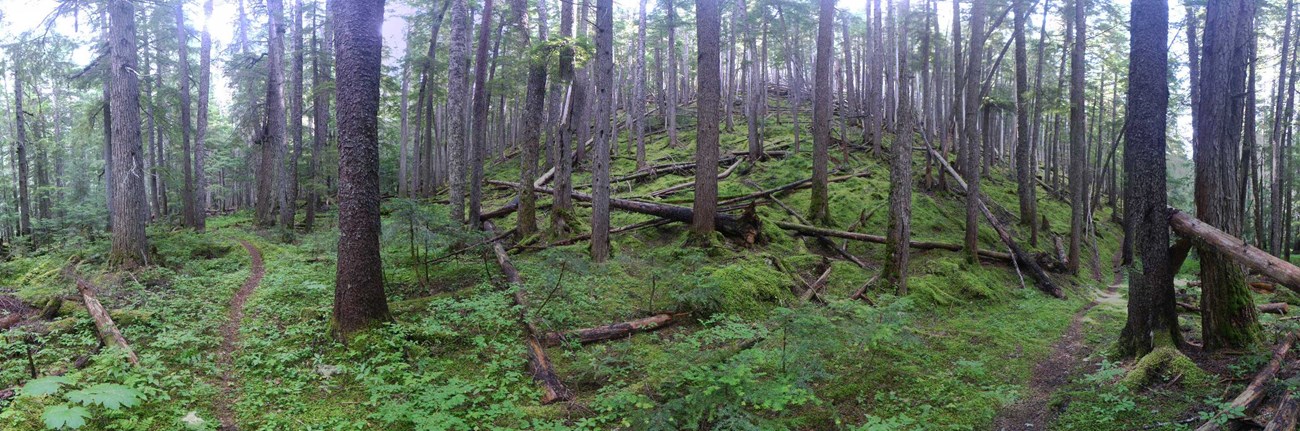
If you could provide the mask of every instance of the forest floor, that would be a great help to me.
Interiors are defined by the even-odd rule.
[[[544,405],[528,370],[519,315],[481,231],[459,227],[434,200],[392,199],[384,201],[382,244],[386,287],[394,322],[342,345],[329,336],[337,237],[335,214],[328,212],[284,242],[284,232],[255,227],[248,211],[213,217],[202,235],[161,221],[148,227],[157,264],[131,271],[116,271],[103,261],[109,242],[97,234],[69,233],[58,246],[22,251],[0,264],[0,318],[18,312],[25,320],[0,335],[0,399],[7,388],[22,395],[0,402],[0,430],[37,430],[78,404],[85,391],[111,383],[137,392],[141,402],[130,406],[85,405],[86,428],[128,430],[219,429],[223,424],[243,429],[528,430],[986,430],[994,427],[1073,430],[1177,429],[1232,396],[1267,357],[1267,349],[1223,357],[1195,357],[1215,378],[1207,383],[1167,374],[1142,390],[1116,384],[1133,363],[1113,357],[1112,345],[1124,322],[1124,289],[1086,277],[1052,274],[1068,296],[1058,300],[1022,283],[1014,268],[999,262],[966,263],[959,253],[943,250],[913,251],[907,296],[869,285],[868,302],[848,298],[880,271],[885,253],[881,244],[834,241],[867,264],[867,270],[844,261],[810,237],[793,234],[773,222],[796,220],[772,201],[757,202],[763,240],[754,246],[723,239],[712,249],[685,247],[686,229],[680,224],[645,227],[612,235],[613,257],[605,264],[592,264],[585,243],[545,246],[558,239],[543,234],[506,243],[530,304],[525,314],[543,331],[569,331],[666,313],[689,316],[669,328],[599,344],[565,343],[546,349],[561,381],[576,395],[571,401]],[[886,232],[889,182],[885,164],[861,150],[846,158],[836,150],[832,176],[862,174],[830,185],[832,228],[870,234]],[[961,244],[965,200],[958,192],[920,184],[926,159],[915,157],[918,184],[912,201],[914,240]],[[746,166],[719,182],[723,200],[803,180],[811,170],[810,139],[804,133],[801,151]],[[128,367],[117,349],[96,350],[95,328],[61,271],[72,263],[91,281],[141,360],[138,367]],[[688,169],[617,183],[615,196],[689,206],[691,190],[649,197],[655,192],[693,180]],[[1042,236],[1037,245],[1022,243],[1031,253],[1056,256],[1055,242],[1068,236],[1069,205],[1038,189]],[[1015,221],[1016,185],[999,164],[984,181],[984,195],[1019,238],[1028,238],[1026,226]],[[685,113],[679,147],[672,147],[661,133],[647,137],[651,165],[690,160],[695,134]],[[1097,240],[1084,245],[1085,256],[1114,256],[1122,234],[1105,209],[1096,212]],[[768,149],[794,150],[792,127],[778,122],[766,128]],[[518,162],[495,159],[486,171],[491,180],[518,181]],[[485,187],[485,211],[503,206],[514,194],[509,188]],[[800,300],[799,290],[828,273],[821,303]],[[616,177],[636,170],[624,139],[612,167]],[[802,188],[778,196],[796,212],[808,209],[810,193]],[[981,221],[981,248],[1005,251],[995,232]],[[650,217],[615,210],[613,227],[653,221]],[[723,133],[724,154],[745,148],[743,134]],[[1197,315],[1182,314],[1179,321],[1190,341],[1199,331]],[[68,298],[49,320],[36,316],[50,298]],[[1267,336],[1296,325],[1266,314]],[[1300,301],[1282,291],[1256,295],[1257,302]],[[1114,261],[1099,258],[1100,274],[1113,274]],[[581,192],[590,175],[578,172],[573,182]],[[590,208],[578,204],[574,214],[585,223]],[[501,230],[515,226],[512,215],[496,221]],[[1190,260],[1183,274],[1195,274],[1196,261]],[[1184,283],[1180,296],[1199,293]]]
[[[1059,409],[1048,407],[1052,396],[1078,373],[1085,360],[1097,346],[1092,346],[1087,343],[1082,333],[1088,313],[1101,303],[1113,307],[1123,307],[1126,302],[1119,294],[1120,284],[1113,284],[1107,289],[1098,293],[1098,297],[1087,304],[1074,315],[1064,335],[1053,345],[1051,354],[1034,366],[1033,373],[1027,388],[1025,397],[1004,410],[993,423],[996,430],[1039,429],[1046,429],[1059,413]]]
[[[260,284],[265,272],[261,251],[256,246],[245,240],[238,241],[250,256],[250,275],[232,299],[230,303],[227,321],[221,328],[222,342],[218,358],[222,371],[221,383],[222,395],[216,400],[216,413],[223,430],[238,430],[231,406],[237,396],[237,383],[232,359],[239,347],[240,328],[243,322],[245,304],[252,293]]]

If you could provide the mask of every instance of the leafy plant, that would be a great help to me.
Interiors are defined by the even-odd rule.
[[[87,420],[93,415],[86,407],[98,407],[106,411],[117,411],[138,405],[144,398],[144,394],[137,390],[120,384],[101,383],[81,389],[69,391],[64,396],[69,403],[46,406],[41,414],[41,418],[47,429],[55,430],[70,429],[77,429],[87,424]],[[47,376],[30,381],[22,387],[21,393],[22,397],[40,397],[57,395],[65,386],[70,386],[76,384],[76,379],[68,376]]]

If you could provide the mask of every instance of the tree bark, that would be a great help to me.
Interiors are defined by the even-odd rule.
[[[612,135],[613,97],[616,90],[613,85],[613,70],[614,66],[613,53],[613,0],[596,0],[596,41],[597,49],[595,61],[595,97],[596,95],[594,154],[592,158],[593,194],[591,223],[592,235],[590,251],[593,262],[601,263],[606,261],[610,254],[609,232],[610,228],[609,200],[611,195],[610,180],[611,147],[616,138]],[[701,124],[701,134],[706,126]]]
[[[572,340],[584,345],[619,339],[627,338],[636,333],[649,332],[667,327],[686,317],[686,314],[660,313],[648,317],[596,327],[560,332],[552,332],[542,335],[539,340],[544,347],[554,347],[564,345]]]
[[[177,63],[178,67],[177,81],[179,82],[180,102],[180,123],[179,127],[181,138],[183,183],[181,188],[183,221],[186,227],[197,228],[197,200],[195,194],[193,174],[193,158],[191,150],[191,116],[190,73],[188,51],[188,32],[185,26],[184,14],[181,2],[176,2],[173,11],[176,21],[176,31],[178,51]]]
[[[1173,272],[1170,267],[1168,218],[1166,214],[1166,137],[1169,91],[1167,78],[1168,62],[1167,36],[1169,23],[1166,1],[1136,3],[1131,11],[1128,86],[1124,154],[1124,236],[1136,245],[1135,263],[1128,267],[1130,286],[1127,322],[1120,335],[1119,345],[1123,353],[1139,357],[1152,351],[1158,342],[1171,342],[1175,347],[1182,343],[1174,302]]]
[[[909,19],[898,19],[898,35],[897,60],[902,71],[898,76],[899,109],[897,114],[898,122],[895,141],[891,146],[889,206],[890,210],[887,238],[884,274],[886,282],[894,287],[899,296],[907,295],[907,276],[909,260],[909,247],[905,246],[911,239],[912,145],[914,141],[914,125],[910,77],[908,66]],[[910,13],[910,0],[902,0],[898,12],[905,17]]]
[[[1090,215],[1087,207],[1088,190],[1085,95],[1085,89],[1086,0],[1074,0],[1072,14],[1074,42],[1070,52],[1070,103],[1069,136],[1070,140],[1069,165],[1071,211],[1070,234],[1067,267],[1072,275],[1077,275],[1079,270],[1082,258],[1081,247],[1084,240],[1086,219]]]
[[[112,240],[109,262],[125,267],[148,263],[148,246],[145,230],[145,219],[148,213],[145,197],[139,114],[139,79],[137,73],[136,28],[133,2],[126,0],[109,0],[108,7],[110,19],[109,41],[110,57],[109,82],[111,126],[112,182]]]
[[[962,174],[970,178],[966,199],[965,247],[968,262],[977,264],[976,253],[979,247],[978,240],[978,221],[980,206],[979,169],[982,158],[979,122],[979,115],[981,111],[980,78],[983,69],[984,29],[986,14],[986,0],[973,0],[971,13],[970,46],[967,66],[963,69],[965,114],[963,139],[964,145],[960,152]]]
[[[481,20],[475,57],[473,96],[473,122],[471,130],[471,137],[468,149],[469,153],[468,159],[471,165],[469,215],[470,226],[479,226],[481,213],[483,165],[487,147],[487,126],[489,102],[486,85],[488,72],[488,52],[493,4],[493,0],[486,0],[482,3]]]
[[[1246,91],[1247,36],[1253,25],[1253,3],[1243,0],[1212,0],[1207,3],[1207,19],[1202,56],[1201,93],[1198,103],[1200,109],[1193,121],[1197,134],[1194,144],[1193,158],[1195,166],[1195,199],[1197,215],[1204,222],[1234,236],[1239,236],[1241,228],[1237,183],[1244,101],[1235,95]],[[1203,339],[1208,350],[1243,347],[1256,343],[1259,330],[1256,313],[1240,267],[1229,261],[1222,251],[1203,245],[1197,248],[1201,261],[1201,277],[1204,282],[1202,300]]]
[[[82,296],[85,305],[94,322],[102,342],[107,345],[111,345],[120,349],[126,354],[127,361],[134,366],[140,365],[138,357],[122,335],[108,312],[97,299],[94,287],[87,281],[68,270],[70,275],[75,281],[78,291]]]
[[[468,27],[469,14],[466,0],[450,0],[452,4],[451,9],[451,39],[449,51],[447,113],[448,133],[447,150],[449,154],[449,206],[452,219],[460,223],[466,222],[465,211],[466,151],[469,144],[465,121],[465,100],[468,95],[468,77],[469,59],[468,55],[470,31]]]
[[[384,0],[350,0],[335,3],[336,70],[338,85],[336,114],[339,126],[339,232],[336,281],[332,323],[335,334],[345,340],[352,334],[391,320],[385,293],[380,250],[380,204],[378,118],[382,52],[382,38],[379,31],[384,11]]]
[[[206,170],[207,137],[209,120],[208,115],[211,82],[211,55],[212,43],[209,25],[209,20],[205,20],[201,37],[199,82],[197,108],[194,167],[195,181],[195,194],[198,201],[194,228],[201,232],[206,229],[206,212],[210,204],[207,180]],[[213,0],[205,0],[203,4],[205,16],[212,16]]]
[[[720,80],[720,39],[721,15],[719,2],[711,1],[696,1],[698,57],[698,97],[695,184],[695,191],[691,231],[697,244],[706,245],[711,243],[710,237],[714,229],[714,219],[717,212],[718,189],[719,123],[721,89]]]
[[[832,80],[831,71],[833,36],[833,24],[835,5],[833,0],[819,0],[818,28],[815,64],[813,124],[812,123],[814,144],[813,157],[812,192],[810,201],[809,220],[816,225],[830,225],[830,218],[828,200],[827,170],[831,127]]]

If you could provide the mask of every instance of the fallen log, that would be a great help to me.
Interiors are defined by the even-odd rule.
[[[649,215],[678,222],[691,223],[693,218],[693,208],[616,198],[610,198],[610,208]],[[746,244],[752,244],[760,240],[760,230],[758,218],[752,211],[748,211],[740,217],[722,212],[718,212],[715,216],[715,228],[724,235],[743,239]],[[573,199],[582,202],[590,202],[593,196],[575,191],[570,193]],[[552,189],[544,187],[539,187],[534,189],[537,193],[553,193]],[[516,185],[517,183],[498,181],[489,181],[490,183]]]
[[[1300,401],[1297,400],[1297,394],[1291,391],[1287,391],[1284,396],[1282,401],[1276,409],[1271,420],[1266,424],[1265,431],[1295,431],[1297,423],[1297,417],[1300,416]]]
[[[824,235],[813,234],[821,243],[834,250],[842,256],[864,270],[868,269],[867,265],[857,257],[848,252],[845,247],[836,244]],[[768,195],[767,199],[779,206],[803,225],[810,224],[798,212],[786,205],[774,196]]]
[[[1243,391],[1236,397],[1220,412],[1216,412],[1213,417],[1196,429],[1196,431],[1208,431],[1220,429],[1215,419],[1224,411],[1243,412],[1251,410],[1263,397],[1267,391],[1267,385],[1272,381],[1280,367],[1287,353],[1297,339],[1297,332],[1291,332],[1273,349],[1272,359],[1256,375]]]
[[[6,330],[17,323],[22,320],[23,316],[19,313],[13,313],[0,318],[0,331]]]
[[[102,342],[119,348],[126,354],[128,362],[132,365],[139,365],[139,359],[120,332],[107,311],[97,299],[94,287],[87,281],[79,276],[69,268],[66,273],[75,280],[76,287],[83,297],[83,301],[96,326]]]
[[[1257,272],[1266,276],[1293,291],[1300,292],[1300,268],[1290,263],[1278,258],[1199,220],[1188,214],[1173,208],[1169,208],[1169,222],[1174,231],[1183,236],[1197,239],[1202,244],[1208,246]]]
[[[564,332],[550,332],[541,337],[540,341],[544,347],[552,347],[562,345],[573,339],[583,345],[612,340],[626,338],[636,333],[652,331],[668,327],[688,315],[687,313],[660,313],[648,317],[607,325]]]
[[[776,225],[784,229],[810,235],[817,235],[847,239],[879,244],[886,244],[886,238],[882,236],[835,230],[781,221],[776,221]],[[909,244],[910,248],[921,250],[939,249],[953,251],[963,251],[963,245],[912,240]],[[983,258],[1010,263],[1013,258],[1010,254],[981,249],[977,251],[978,255]]]
[[[811,187],[811,179],[803,179],[774,188],[753,193],[746,195],[730,198],[719,201],[718,205],[721,206],[759,199],[767,196],[794,190]],[[852,174],[828,178],[827,183],[832,183],[839,182],[854,178],[871,176],[871,170],[865,170]]]
[[[480,215],[481,220],[490,220],[506,216],[518,210],[518,207],[520,203],[518,193],[521,192],[522,185],[516,183],[516,195],[502,207],[492,211]],[[552,179],[555,172],[555,167],[552,167],[545,173],[534,181],[534,188],[541,187],[548,183]]]
[[[1284,315],[1289,313],[1289,303],[1267,303],[1258,305],[1257,310],[1261,313],[1282,314]],[[1184,302],[1177,302],[1177,305],[1181,308],[1190,312],[1199,313],[1203,310],[1200,307],[1190,303]]]
[[[821,289],[828,283],[833,267],[828,264],[826,268],[823,272],[813,283],[809,284],[807,290],[802,294],[800,299],[803,301],[807,301],[811,299],[814,294],[818,294]]]
[[[1002,241],[1010,250],[1017,263],[1027,268],[1029,273],[1037,282],[1037,286],[1041,291],[1057,298],[1065,298],[1065,294],[1046,273],[1039,264],[1030,257],[1015,241],[1008,230],[1001,224],[989,208],[982,196],[976,196],[979,208]],[[926,148],[949,174],[955,181],[963,192],[969,191],[967,184],[963,179],[940,153],[927,141]]]
[[[646,221],[637,223],[617,228],[610,230],[610,234],[612,234],[644,228],[664,225],[673,222],[672,220],[662,219],[653,219]],[[591,233],[584,234],[560,240],[541,246],[526,246],[521,248],[528,249],[535,249],[539,250],[559,246],[571,245],[580,241],[591,239]]]
[[[533,378],[543,385],[544,393],[541,401],[543,405],[561,401],[566,401],[572,399],[572,394],[559,379],[538,337],[538,331],[535,326],[527,316],[527,302],[521,277],[519,273],[510,260],[503,245],[498,241],[493,242],[493,251],[509,286],[513,289],[512,296],[513,301],[519,308],[519,320],[525,331],[526,344],[529,356],[529,365]],[[489,221],[483,221],[483,229],[495,235],[496,231],[495,226]]]
[[[662,165],[652,166],[642,170],[626,175],[611,179],[611,184],[615,183],[633,181],[633,182],[667,173],[682,173],[691,171],[695,169],[697,164],[696,162],[680,162]],[[718,163],[727,163],[739,158],[736,156],[730,156],[721,159]]]
[[[695,181],[688,182],[676,185],[657,191],[649,193],[647,196],[657,198],[670,195],[682,190],[694,187],[695,185]],[[733,164],[717,176],[718,181],[724,179],[730,176],[745,160],[738,157]]]

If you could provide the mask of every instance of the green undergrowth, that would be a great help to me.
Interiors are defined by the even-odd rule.
[[[287,244],[277,232],[254,229],[247,211],[210,219],[208,233],[198,234],[159,225],[149,231],[158,255],[156,264],[134,272],[112,272],[99,259],[108,247],[103,239],[0,263],[0,291],[33,303],[76,292],[59,271],[71,261],[96,282],[108,308],[146,312],[121,327],[141,358],[142,367],[128,370],[112,350],[94,355],[89,368],[68,372],[83,384],[120,383],[143,393],[142,403],[116,411],[90,411],[93,429],[216,429],[216,400],[228,400],[244,429],[283,430],[635,429],[640,430],[717,429],[986,430],[999,410],[1023,397],[1029,374],[1100,285],[1090,278],[1055,275],[1070,299],[1050,299],[1009,267],[996,262],[966,263],[958,252],[935,250],[913,252],[909,295],[900,297],[873,284],[865,290],[869,303],[846,299],[877,274],[885,254],[883,245],[835,240],[867,263],[867,270],[841,260],[816,241],[778,228],[773,221],[796,221],[783,208],[761,202],[755,207],[767,242],[751,247],[724,240],[709,250],[687,246],[685,226],[674,224],[615,234],[611,261],[592,264],[584,242],[538,250],[546,236],[508,252],[522,275],[529,306],[525,313],[544,332],[596,326],[668,312],[687,316],[667,329],[591,346],[565,345],[547,349],[558,376],[577,395],[573,403],[540,405],[541,390],[529,375],[519,315],[490,249],[480,243],[492,235],[453,224],[444,206],[417,200],[390,199],[383,204],[384,281],[395,321],[340,345],[327,331],[332,306],[337,236],[332,212],[323,214],[312,233],[300,232]],[[837,147],[832,152],[832,176],[870,172],[830,186],[831,228],[880,235],[887,229],[888,173],[883,163],[858,149],[846,160]],[[1050,224],[1035,246],[1028,245],[1028,227],[1017,223],[1015,185],[998,166],[983,188],[996,212],[1031,252],[1054,255],[1052,235],[1068,236],[1069,207],[1038,190],[1039,208]],[[221,391],[218,356],[229,301],[249,274],[248,256],[235,240],[244,239],[262,249],[266,276],[246,304],[241,347],[233,360],[234,391]],[[955,191],[917,187],[912,201],[914,240],[962,244],[965,202]],[[811,171],[811,136],[803,132],[801,153],[743,166],[718,185],[723,200],[801,180]],[[39,336],[33,359],[42,375],[71,368],[71,361],[95,344],[93,326],[83,311],[72,310]],[[42,429],[42,412],[64,401],[53,397],[21,396],[0,408],[0,429]],[[660,134],[646,137],[650,165],[691,160],[695,132],[683,129],[676,149]],[[19,336],[4,336],[0,389],[26,381],[26,344]],[[636,197],[694,179],[691,171],[613,186],[617,197]],[[1120,236],[1107,211],[1097,214],[1100,264],[1106,281]],[[794,141],[788,121],[768,124],[766,147],[790,150]],[[795,293],[830,268],[821,303],[804,303]],[[622,142],[613,163],[614,177],[635,171],[634,153]],[[519,169],[511,162],[490,165],[489,178],[517,182]],[[807,189],[779,195],[782,202],[803,214],[809,206]],[[498,208],[512,198],[510,191],[487,186],[484,209]],[[1007,252],[983,218],[978,236],[982,248]],[[723,133],[724,152],[744,150],[743,118],[735,133]],[[650,220],[647,216],[614,210],[611,224],[617,227]],[[1118,333],[1121,315],[1099,320],[1099,338]],[[686,190],[657,200],[689,207],[692,193]],[[495,221],[501,232],[516,225],[514,214]],[[573,178],[580,191],[591,178],[582,168]],[[591,210],[580,203],[573,214],[585,223]],[[916,154],[918,179],[926,162]],[[543,209],[538,225],[549,226]]]

